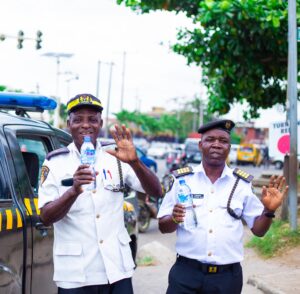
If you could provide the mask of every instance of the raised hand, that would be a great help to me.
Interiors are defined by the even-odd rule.
[[[110,132],[116,143],[117,147],[113,150],[107,150],[108,153],[114,156],[120,160],[126,163],[131,163],[138,160],[135,147],[134,146],[131,134],[129,130],[125,125],[119,126],[120,125],[115,125],[115,129],[114,130],[110,130]]]
[[[264,186],[263,185],[262,192],[262,198],[261,198],[263,205],[264,203],[265,208],[271,211],[274,211],[280,206],[287,195],[288,190],[288,186],[285,185],[285,178],[282,176],[277,176],[273,175],[270,179],[268,187]]]

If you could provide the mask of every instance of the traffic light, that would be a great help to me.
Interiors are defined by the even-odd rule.
[[[24,36],[24,32],[20,30],[18,33],[18,43],[17,47],[18,49],[22,49],[23,47]]]
[[[41,49],[41,45],[42,39],[41,40],[42,33],[41,31],[37,31],[36,38],[36,48],[37,50]]]

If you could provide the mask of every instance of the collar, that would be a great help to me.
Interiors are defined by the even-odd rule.
[[[229,167],[228,166],[225,162],[225,165],[220,178],[223,178],[228,176],[229,177],[233,177],[233,169]],[[193,172],[196,173],[201,173],[206,176],[206,174],[202,163],[202,161],[199,165],[194,168],[193,167]]]
[[[78,154],[79,156],[80,154],[80,152],[75,145],[75,143],[74,142],[70,143],[67,147],[71,152],[74,152]],[[98,151],[102,150],[101,143],[97,140],[96,146],[96,150],[100,150]]]

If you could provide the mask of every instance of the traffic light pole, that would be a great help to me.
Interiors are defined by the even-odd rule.
[[[287,92],[289,104],[290,133],[290,146],[289,169],[289,190],[288,194],[289,202],[289,209],[290,225],[292,230],[297,230],[297,224],[298,197],[297,188],[298,175],[297,144],[297,74],[297,43],[296,36],[297,38],[296,7],[296,0],[289,0],[288,3],[288,83]]]

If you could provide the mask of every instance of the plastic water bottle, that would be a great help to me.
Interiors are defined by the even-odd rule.
[[[187,230],[192,230],[196,228],[197,226],[197,217],[195,211],[193,207],[193,203],[192,199],[191,190],[189,186],[186,183],[184,179],[180,179],[179,182],[179,186],[177,194],[177,198],[178,202],[179,203],[184,205],[186,209],[185,215],[184,222],[180,224],[183,227]]]
[[[91,141],[91,137],[89,136],[84,136],[84,141],[81,147],[80,153],[81,155],[81,163],[89,165],[92,171],[95,178],[95,171],[94,167],[95,161],[95,150],[94,146]],[[83,185],[83,189],[89,191],[95,191],[96,189],[96,180],[89,184]]]

